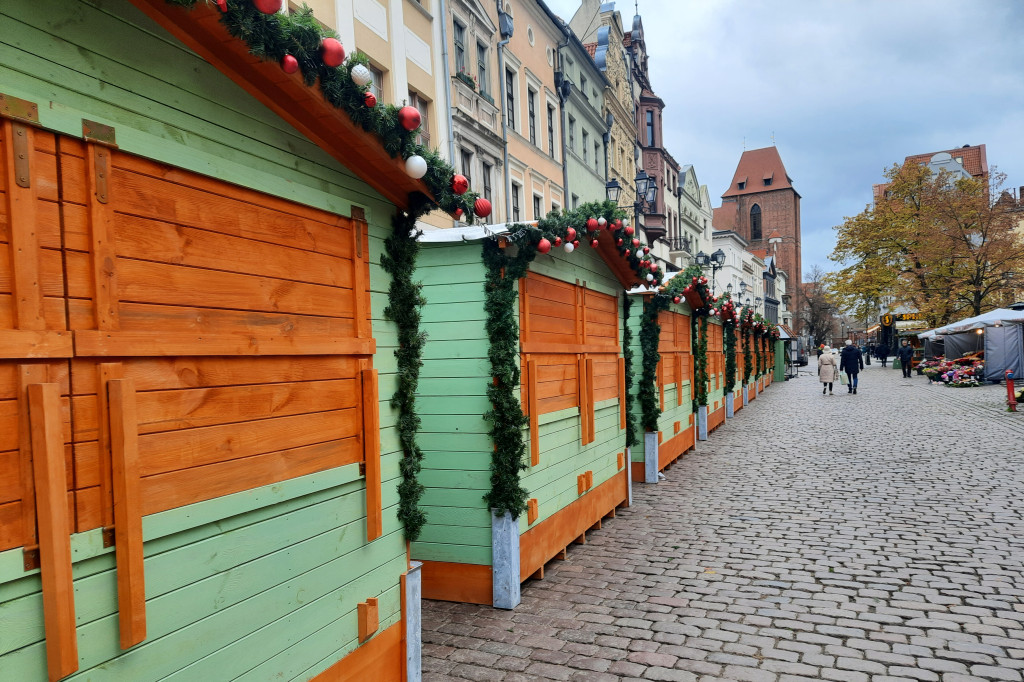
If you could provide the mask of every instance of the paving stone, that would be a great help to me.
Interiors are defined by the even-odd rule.
[[[424,601],[424,680],[496,680],[502,682],[542,679],[596,682],[648,680],[770,680],[774,682],[1024,682],[1024,562],[1020,542],[1024,501],[1024,416],[1002,412],[1003,387],[990,385],[959,392],[873,365],[861,374],[862,395],[822,396],[813,375],[775,384],[665,472],[667,479],[655,485],[635,484],[634,503],[588,535],[588,545],[571,547],[567,560],[550,563],[544,579],[523,584],[523,602],[512,613],[474,605]],[[847,424],[821,448],[820,421]],[[986,452],[980,457],[976,448],[979,427],[985,432]]]

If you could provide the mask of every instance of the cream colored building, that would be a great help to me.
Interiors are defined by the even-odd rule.
[[[707,186],[699,183],[694,167],[688,163],[681,169],[677,194],[677,213],[678,219],[670,229],[667,239],[670,245],[670,262],[683,269],[694,263],[696,255],[701,252],[708,254],[713,252],[712,225],[713,209]]]

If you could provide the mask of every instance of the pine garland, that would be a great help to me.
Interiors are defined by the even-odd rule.
[[[749,307],[745,307],[741,315],[741,322],[742,340],[744,359],[744,378],[743,382],[745,387],[751,383],[751,377],[754,371],[753,360],[751,352],[752,337],[751,336],[751,326],[753,323],[753,310]]]
[[[426,520],[426,515],[418,505],[425,488],[418,480],[423,454],[416,441],[421,421],[416,411],[415,401],[426,334],[420,330],[421,309],[426,302],[422,295],[422,283],[412,281],[420,246],[416,239],[415,224],[418,216],[428,209],[426,198],[419,195],[413,198],[414,207],[407,213],[397,213],[392,222],[393,232],[385,241],[385,251],[381,258],[381,268],[391,276],[389,291],[389,303],[383,312],[385,318],[394,321],[398,328],[398,347],[395,351],[398,384],[389,404],[398,411],[397,428],[403,455],[400,465],[401,481],[398,487],[399,499],[398,518],[403,523],[407,540],[416,541]]]
[[[622,340],[624,364],[625,401],[626,425],[626,447],[630,448],[638,444],[636,433],[636,417],[633,410],[633,401],[631,397],[633,384],[632,366],[634,353],[631,346],[632,342],[632,331],[629,324],[632,302],[628,293],[623,293],[623,323]]]
[[[667,310],[672,299],[668,296],[655,295],[644,301],[639,335],[642,357],[642,368],[638,394],[641,411],[641,425],[647,432],[657,432],[661,411],[656,389],[657,366],[660,360],[659,346],[661,329],[658,321],[659,313],[663,310]]]
[[[734,390],[736,382],[737,369],[736,354],[736,337],[735,333],[736,321],[735,317],[731,315],[727,316],[723,315],[723,347],[725,358],[725,365],[724,390],[726,394]]]
[[[698,331],[698,341],[694,355],[695,361],[695,379],[696,383],[695,400],[695,413],[696,407],[708,405],[708,391],[710,378],[707,363],[708,321],[707,315],[695,314],[693,319],[697,320]]]
[[[321,26],[307,5],[291,13],[265,14],[259,11],[250,0],[228,0],[220,20],[230,34],[247,45],[251,54],[265,61],[278,62],[287,54],[296,58],[304,84],[308,86],[318,85],[325,100],[331,105],[345,112],[355,124],[377,137],[385,151],[393,158],[407,159],[414,155],[423,156],[429,169],[423,179],[438,207],[451,215],[459,208],[468,218],[473,215],[473,206],[479,195],[471,190],[459,196],[452,191],[453,167],[436,152],[415,142],[420,130],[406,131],[398,121],[399,106],[381,103],[372,108],[365,105],[365,95],[370,85],[358,86],[350,76],[353,66],[369,64],[368,56],[359,53],[351,54],[340,67],[326,66],[320,56],[322,40],[327,37],[338,38],[336,33]],[[165,0],[170,4],[192,10],[199,0]]]

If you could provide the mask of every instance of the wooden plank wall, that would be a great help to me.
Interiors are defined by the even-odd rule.
[[[393,325],[383,320],[388,278],[378,265],[393,208],[223,76],[160,31],[125,0],[108,0],[100,9],[85,3],[42,0],[0,6],[0,66],[4,93],[40,102],[41,127],[80,138],[83,118],[115,125],[119,148],[103,159],[81,142],[39,131],[34,135],[35,203],[41,325],[26,327],[45,354],[19,368],[18,354],[0,358],[0,469],[19,473],[0,482],[0,551],[0,609],[0,667],[12,679],[47,678],[46,630],[39,572],[23,569],[20,546],[35,540],[23,506],[31,479],[17,400],[28,384],[56,384],[60,409],[73,550],[79,669],[95,679],[313,677],[359,646],[357,604],[378,598],[379,634],[400,621],[399,579],[408,557],[396,515],[400,449],[389,399],[395,385]],[[103,548],[99,527],[112,521],[113,474],[102,455],[111,445],[103,384],[134,383],[145,574],[145,640],[124,652],[143,633],[139,619],[120,620],[114,548]],[[365,451],[355,378],[370,366],[353,357],[373,335],[378,339],[381,537],[367,544],[366,493],[357,463]],[[0,220],[0,343],[29,343],[2,331],[22,329],[14,317],[10,210]],[[362,233],[363,267],[353,271],[351,252],[358,248],[351,220],[353,202],[369,209]],[[60,359],[62,337],[70,355],[70,335],[45,337],[40,332],[73,328],[89,358]],[[96,170],[109,162],[110,203],[97,206]],[[203,351],[226,353],[230,358],[183,352],[204,337]],[[361,275],[369,288],[361,297],[345,296]],[[137,601],[140,585],[125,584],[123,598]],[[236,184],[214,183],[185,171],[201,172]],[[57,208],[58,183],[65,196],[63,215]],[[129,451],[134,443],[114,440],[114,449]],[[9,206],[4,173],[0,206]]]
[[[423,283],[427,305],[423,308],[422,326],[427,335],[416,403],[422,426],[417,440],[425,453],[420,480],[426,489],[421,502],[428,518],[420,538],[410,549],[416,560],[491,565],[491,521],[481,497],[490,490],[490,466],[493,447],[483,416],[491,406],[485,394],[491,378],[485,324],[482,252],[480,243],[424,245],[419,256],[417,275]]]
[[[658,389],[662,412],[659,422],[659,464],[661,468],[692,446],[692,428],[693,368],[691,319],[689,306],[685,304],[672,304],[670,309],[660,312],[658,321],[661,328],[659,343]],[[638,446],[637,450],[643,450],[643,446]],[[641,457],[633,461],[644,461]]]
[[[532,523],[524,513],[519,520],[521,533],[536,527],[546,519],[580,498],[577,476],[590,471],[588,491],[595,489],[620,472],[618,454],[626,452],[620,418],[618,360],[621,356],[621,286],[600,257],[591,248],[581,248],[569,255],[560,252],[535,259],[520,291],[521,338],[524,364],[534,360],[538,368],[538,413],[530,418],[537,426],[537,461],[523,474],[523,483],[536,503],[537,513]],[[580,359],[590,362],[582,385],[591,384],[588,391],[580,392]],[[523,386],[524,409],[530,404],[529,387]],[[581,419],[580,398],[584,397],[583,414],[590,418]]]

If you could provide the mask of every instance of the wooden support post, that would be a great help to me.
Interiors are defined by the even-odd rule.
[[[594,394],[594,379],[593,358],[586,358],[585,363],[586,382],[587,404],[587,410],[586,414],[588,437],[588,443],[595,441],[595,417]]]
[[[2,148],[4,168],[5,184],[3,188],[7,204],[6,211],[12,271],[12,290],[14,301],[15,329],[26,330],[45,330],[43,306],[43,296],[39,269],[37,225],[37,182],[32,176],[32,160],[35,154],[34,128],[22,122],[5,119],[1,121],[5,143]]]
[[[588,407],[587,402],[589,395],[587,384],[587,379],[586,360],[584,356],[580,356],[577,361],[577,378],[578,400],[580,415],[581,437],[581,444],[586,445],[591,442],[589,430]]]
[[[358,632],[359,642],[362,643],[369,639],[379,628],[379,621],[378,598],[368,598],[366,602],[359,603],[357,606],[358,624]]]
[[[527,387],[530,442],[530,460],[531,466],[538,466],[540,461],[539,442],[539,413],[537,393],[538,386],[537,365],[536,360],[527,360]]]
[[[676,383],[676,388],[677,406],[682,405],[683,399],[682,394],[683,372],[683,365],[686,360],[683,353],[676,353],[675,355],[676,363],[675,361],[676,375],[675,381]]]
[[[22,513],[22,544],[27,547],[37,545],[35,491],[32,449],[32,425],[30,419],[30,409],[28,390],[28,385],[45,383],[47,379],[47,366],[40,364],[23,364],[18,366],[19,380],[19,403],[18,407],[19,427],[19,437]]]
[[[99,363],[97,367],[98,382],[97,395],[98,417],[97,421],[98,431],[99,467],[100,477],[99,481],[101,521],[102,525],[109,528],[114,525],[113,496],[113,481],[111,468],[112,456],[111,452],[110,431],[111,422],[110,418],[108,384],[111,380],[124,378],[123,363]]]
[[[113,379],[108,383],[112,486],[113,490],[120,640],[121,649],[126,649],[143,641],[146,636],[146,611],[144,562],[138,443],[138,423],[134,379]]]
[[[378,392],[378,373],[376,369],[361,369],[361,375],[363,406],[363,439],[365,471],[367,526],[367,541],[373,541],[382,535],[382,516],[379,403]]]
[[[100,144],[89,143],[86,150],[89,215],[93,269],[94,301],[97,329],[107,331],[119,329],[119,306],[118,302],[116,256],[113,240],[114,205],[110,200],[112,166],[112,149]]]
[[[365,218],[365,209],[358,207],[353,207],[351,211],[352,217],[351,227],[353,235],[353,292],[356,330],[358,338],[368,338],[372,336],[371,322],[367,310],[367,279],[366,266],[368,259],[368,225]]]
[[[75,611],[65,466],[59,387],[55,383],[31,384],[27,388],[28,393],[32,439],[34,483],[36,496],[48,675],[51,682],[66,677],[78,669]]]
[[[527,517],[528,521],[528,525],[532,525],[536,521],[538,517],[538,501],[535,497],[528,500]]]

